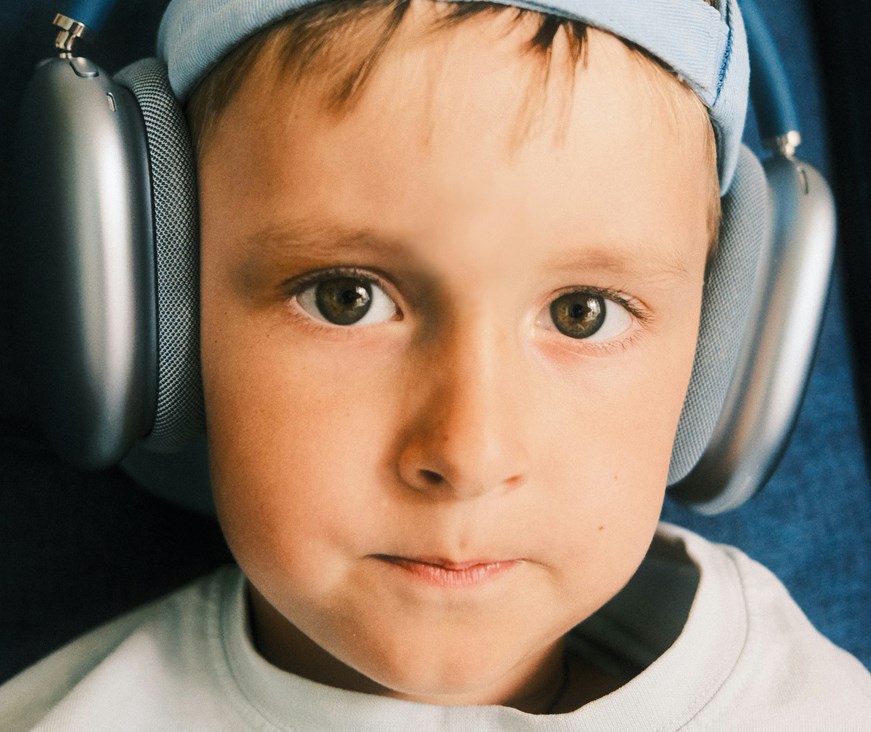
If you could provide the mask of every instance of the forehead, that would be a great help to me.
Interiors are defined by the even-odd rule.
[[[590,30],[581,63],[575,63],[565,38],[556,38],[547,63],[529,57],[529,29],[502,16],[483,17],[440,33],[426,33],[423,23],[413,19],[398,32],[356,102],[340,112],[331,109],[324,81],[329,74],[314,69],[302,79],[290,77],[265,53],[253,67],[203,149],[201,162],[204,199],[222,195],[234,201],[234,209],[257,215],[232,217],[227,226],[244,238],[254,224],[268,232],[307,217],[338,229],[375,230],[397,240],[426,238],[434,229],[462,228],[467,239],[476,226],[484,231],[496,221],[513,221],[513,229],[531,235],[534,225],[546,226],[549,237],[576,239],[581,226],[604,242],[670,239],[677,209],[687,229],[703,231],[699,247],[704,250],[709,175],[705,152],[705,117],[677,82],[607,34]]]

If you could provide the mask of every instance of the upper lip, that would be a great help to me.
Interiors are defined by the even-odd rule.
[[[474,567],[492,565],[509,562],[516,560],[496,559],[477,559],[457,561],[441,557],[431,556],[411,556],[380,554],[376,554],[375,557],[386,561],[423,564],[441,568],[450,571],[462,571]]]

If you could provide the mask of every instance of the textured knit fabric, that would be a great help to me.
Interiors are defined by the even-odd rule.
[[[618,3],[608,0],[496,0],[502,3],[580,20],[613,33],[644,48],[687,82],[708,108],[716,132],[721,191],[727,192],[736,166],[748,101],[749,63],[745,31],[736,0],[724,0],[719,11],[702,0],[628,0]],[[173,0],[164,16],[158,39],[158,57],[167,64],[171,86],[178,99],[185,100],[197,84],[222,57],[247,37],[293,12],[311,4],[314,0]]]
[[[692,533],[665,525],[641,569],[619,596],[573,632],[571,647],[585,653],[589,660],[606,668],[640,667],[642,671],[613,693],[568,714],[534,715],[503,707],[439,707],[338,690],[283,672],[264,661],[252,647],[246,612],[244,579],[236,568],[225,568],[164,599],[83,637],[0,688],[0,728],[51,730],[344,730],[389,732],[393,730],[579,730],[859,730],[871,719],[871,676],[858,662],[817,633],[771,573],[735,549],[709,543]]]

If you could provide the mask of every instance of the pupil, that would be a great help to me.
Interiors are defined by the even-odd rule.
[[[577,339],[587,338],[595,334],[602,326],[605,320],[605,303],[603,298],[597,295],[581,292],[575,292],[561,296],[552,302],[550,308],[552,321],[558,330],[565,335]]]
[[[575,319],[580,319],[584,317],[587,311],[584,305],[578,303],[574,303],[571,308],[571,317]]]
[[[351,325],[361,320],[370,309],[372,300],[371,284],[364,280],[351,278],[337,278],[320,282],[316,287],[315,294],[316,303],[319,310],[326,320],[336,325]]]
[[[349,306],[355,305],[360,301],[361,295],[355,287],[354,289],[346,289],[341,292],[339,298],[344,306]]]

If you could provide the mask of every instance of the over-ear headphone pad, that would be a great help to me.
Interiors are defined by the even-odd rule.
[[[765,313],[752,311],[756,300],[753,296],[760,254],[771,230],[767,181],[762,165],[748,148],[742,146],[735,175],[727,195],[723,197],[718,249],[710,265],[705,282],[698,342],[691,379],[679,423],[671,460],[668,483],[672,485],[686,476],[696,464],[708,445],[723,407],[737,364],[748,323],[763,318]]]
[[[115,79],[134,93],[144,116],[151,169],[156,255],[158,334],[158,370],[157,411],[154,426],[145,447],[160,452],[177,450],[204,427],[199,360],[199,249],[196,173],[191,142],[184,116],[170,89],[164,64],[147,58],[127,67]],[[764,316],[748,312],[760,252],[769,227],[766,176],[757,158],[743,146],[729,193],[723,198],[718,250],[706,276],[698,344],[692,376],[678,428],[669,473],[669,485],[688,475],[709,443],[733,376],[748,318]]]
[[[125,68],[115,76],[115,81],[131,90],[141,109],[146,131],[153,205],[157,311],[157,405],[153,428],[144,441],[148,449],[160,452],[172,452],[181,448],[203,429],[204,421],[199,355],[199,227],[195,161],[188,128],[183,113],[171,91],[165,65],[154,59],[144,59]]]
[[[741,152],[735,177],[729,192],[723,199],[718,249],[711,263],[705,282],[698,345],[691,379],[679,424],[672,456],[669,484],[677,482],[690,472],[708,445],[724,403],[742,346],[747,323],[764,314],[752,312],[753,294],[759,256],[771,228],[766,177],[761,164],[746,147]],[[138,447],[125,459],[124,468],[136,479],[157,493],[202,510],[209,510],[210,503],[205,440],[199,440],[177,455],[160,456]],[[196,289],[189,281],[182,284]]]

